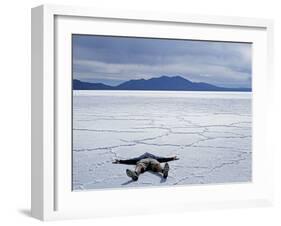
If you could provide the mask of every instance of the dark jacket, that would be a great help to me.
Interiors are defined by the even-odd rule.
[[[154,159],[160,162],[161,163],[175,160],[175,158],[173,157],[162,157],[156,156],[150,153],[147,152],[142,155],[138,157],[130,159],[123,160],[119,160],[119,163],[122,164],[134,165],[139,161],[143,159],[150,158]]]

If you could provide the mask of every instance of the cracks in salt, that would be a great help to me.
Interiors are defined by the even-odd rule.
[[[173,185],[177,185],[182,182],[190,178],[191,177],[188,176],[184,177],[178,180],[174,183],[173,184]]]
[[[212,167],[197,166],[185,167],[182,168],[200,169],[203,169],[203,170],[198,176],[198,174],[191,173],[187,176],[182,177],[172,184],[177,185],[189,179],[194,178],[199,178],[203,179],[213,172],[226,166],[233,165],[239,165],[241,161],[247,160],[247,157],[242,157],[246,154],[248,154],[249,153],[242,152],[241,153],[237,155],[237,159],[230,159],[226,161]],[[207,170],[204,171],[204,169],[205,169]],[[202,182],[201,182],[199,183],[204,183]]]
[[[245,145],[250,141],[251,135],[251,126],[250,115],[224,112],[219,113],[201,112],[197,114],[187,114],[179,111],[174,114],[164,113],[160,115],[154,113],[150,115],[146,112],[143,114],[127,114],[119,113],[118,116],[111,116],[99,114],[83,115],[74,122],[81,122],[72,130],[89,132],[89,136],[101,135],[105,141],[96,147],[93,145],[86,148],[82,148],[83,146],[73,150],[79,156],[91,156],[91,164],[79,169],[81,174],[85,172],[92,180],[88,183],[81,183],[81,181],[73,181],[83,189],[89,187],[96,187],[109,186],[110,182],[115,185],[127,177],[126,176],[122,167],[113,169],[109,168],[113,158],[118,159],[120,155],[131,156],[147,147],[156,147],[150,149],[157,150],[164,150],[163,155],[178,155],[183,162],[171,164],[168,180],[164,183],[169,184],[198,183],[205,183],[208,178],[220,173],[232,165],[239,165],[243,160],[250,159],[251,151]],[[155,184],[152,178],[146,177],[150,180],[141,180],[135,185],[132,184],[127,186],[147,185],[151,185]],[[201,152],[203,157],[209,158],[202,161],[203,164],[196,166],[196,159],[201,159]],[[103,178],[97,178],[96,171],[103,172]],[[235,145],[231,146],[233,143],[242,141],[243,138],[243,145]],[[220,121],[220,115],[223,117],[224,113],[228,117]],[[214,120],[208,121],[208,117],[213,114]],[[108,143],[110,139],[117,143],[112,144]],[[185,161],[195,164],[187,166]],[[188,157],[191,156],[191,159],[183,159]],[[229,153],[223,156],[223,152]],[[246,163],[242,163],[242,168],[245,164]],[[222,139],[217,142],[216,139]],[[88,151],[91,153],[82,153]],[[103,171],[109,170],[109,173]],[[97,159],[93,158],[97,155]]]
[[[98,132],[103,133],[101,132],[117,133],[148,133],[145,131],[140,131],[124,130],[105,130],[89,129],[77,128],[73,128],[73,130],[80,131],[87,131],[94,132]]]
[[[153,146],[157,146],[161,147],[165,146],[176,147],[200,147],[221,148],[227,148],[229,147],[219,146],[207,146],[209,145],[201,146],[197,145],[198,143],[210,140],[221,139],[229,139],[233,138],[235,139],[239,138],[242,139],[247,138],[251,138],[251,135],[242,135],[238,133],[230,132],[213,131],[209,131],[209,129],[205,127],[200,127],[204,129],[203,130],[202,132],[174,132],[173,129],[178,127],[171,128],[160,126],[156,126],[152,127],[147,127],[133,128],[136,129],[159,129],[166,130],[167,132],[163,134],[152,137],[147,137],[147,138],[131,140],[119,139],[122,143],[123,142],[127,144],[124,144],[113,146],[95,148],[81,149],[75,149],[72,151],[93,151],[97,150],[114,149],[122,147],[135,146],[139,144]],[[182,144],[162,143],[149,143],[146,141],[152,141],[161,138],[169,136],[170,134],[181,135],[185,134],[192,135],[197,135],[203,137],[203,138],[193,142],[189,144],[185,144],[181,145]],[[217,133],[227,134],[231,134],[235,136],[220,136],[214,137],[205,135],[206,132]],[[114,130],[110,130],[112,132],[116,132],[118,133],[120,131]],[[140,131],[129,131],[133,133],[137,133]],[[109,130],[105,130],[105,132],[109,131]],[[212,126],[208,126],[206,127],[210,127]]]
[[[95,148],[87,148],[77,149],[73,149],[74,152],[92,151],[106,150],[110,150],[116,148],[123,147],[127,147],[134,146],[137,144],[132,143],[134,144],[124,144],[112,146],[108,146]]]
[[[207,174],[211,173],[216,170],[221,168],[227,165],[231,165],[236,164],[236,165],[240,163],[242,161],[246,159],[247,158],[239,158],[241,159],[229,160],[229,162],[224,162],[218,165],[211,168],[207,173]]]

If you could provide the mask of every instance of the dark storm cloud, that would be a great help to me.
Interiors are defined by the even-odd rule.
[[[116,84],[129,79],[149,78],[164,75],[179,75],[193,81],[208,82],[217,85],[232,87],[238,86],[249,87],[251,84],[251,45],[244,43],[232,43],[220,42],[198,41],[156,39],[95,36],[73,35],[73,60],[74,78],[86,81],[98,82],[102,82],[110,84]]]

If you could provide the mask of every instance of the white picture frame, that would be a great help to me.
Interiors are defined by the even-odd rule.
[[[192,210],[196,209],[246,207],[271,205],[273,200],[272,169],[272,152],[266,142],[266,117],[271,117],[266,107],[273,81],[272,65],[273,61],[273,24],[272,20],[246,18],[173,14],[165,13],[116,11],[66,6],[44,5],[32,9],[32,187],[31,213],[33,217],[43,220],[54,220],[59,219],[122,215]],[[174,187],[100,190],[85,192],[72,192],[69,180],[71,173],[69,152],[71,153],[69,141],[59,134],[71,134],[69,104],[69,87],[70,75],[69,60],[71,56],[71,49],[69,45],[69,34],[77,32],[81,33],[122,34],[130,32],[131,36],[152,36],[146,31],[145,26],[160,26],[175,30],[179,37],[196,39],[232,41],[249,41],[254,43],[254,54],[253,71],[254,77],[253,88],[253,182],[248,184],[233,184],[178,186]],[[187,37],[176,30],[177,26],[195,28]],[[170,37],[170,32],[163,28],[163,33],[155,34],[156,37]],[[62,100],[67,100],[65,106],[61,106]],[[160,200],[163,196],[167,197],[166,202]],[[115,25],[120,25],[120,30],[114,29]],[[145,196],[149,200],[144,203],[142,201]],[[238,32],[227,32],[235,28]],[[155,203],[160,207],[155,209]],[[104,20],[109,24],[103,24]],[[63,48],[63,53],[59,48]],[[133,195],[134,200],[130,199]]]

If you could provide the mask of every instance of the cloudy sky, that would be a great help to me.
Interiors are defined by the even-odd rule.
[[[100,82],[110,85],[116,85],[128,80],[164,76],[181,76],[194,82],[205,82],[224,87],[251,87],[251,44],[245,43],[216,42],[204,41],[178,40],[139,38],[111,37],[107,36],[81,35],[73,35],[73,78],[89,82]]]

